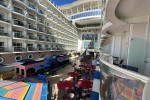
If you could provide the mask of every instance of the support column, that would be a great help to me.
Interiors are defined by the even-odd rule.
[[[25,69],[24,72],[24,77],[26,77],[27,73]]]
[[[92,8],[92,2],[90,2],[90,11]]]
[[[73,13],[72,9],[74,8],[71,8],[71,15],[73,14],[72,11]]]
[[[83,6],[83,11],[85,11],[84,7],[84,3]]]
[[[77,5],[77,14],[79,12],[78,7]]]
[[[21,69],[19,67],[19,75],[21,75]]]

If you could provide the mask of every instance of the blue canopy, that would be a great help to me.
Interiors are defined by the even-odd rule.
[[[37,71],[42,69],[42,66],[38,66],[34,67],[35,71],[36,69]]]
[[[1,64],[0,63],[0,67],[6,66],[7,65]]]
[[[46,68],[51,66],[48,64],[43,64],[42,66]]]
[[[35,60],[29,59],[23,59],[18,61],[19,62],[24,62],[22,63],[33,61]]]

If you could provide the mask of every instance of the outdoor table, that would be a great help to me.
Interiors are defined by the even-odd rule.
[[[81,80],[76,84],[79,84],[77,85],[83,89],[87,89],[92,88],[93,84],[93,82],[89,80]]]
[[[57,84],[58,88],[58,89],[63,90],[67,90],[65,89],[71,90],[74,86],[74,84],[72,82],[68,81],[61,81]]]
[[[90,65],[89,68],[94,69],[97,67],[94,65]]]
[[[68,76],[73,77],[78,77],[80,75],[78,73],[74,72],[70,72],[69,71]]]
[[[80,68],[85,68],[83,69],[88,68],[84,65],[79,65]]]

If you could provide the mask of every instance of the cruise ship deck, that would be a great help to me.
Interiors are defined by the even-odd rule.
[[[150,0],[69,0],[65,2],[65,0],[0,0],[0,100],[150,100],[149,91],[150,93]]]

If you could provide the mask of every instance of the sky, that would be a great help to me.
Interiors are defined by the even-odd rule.
[[[71,3],[75,1],[78,1],[76,0],[52,0],[57,6],[67,4]]]

